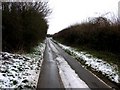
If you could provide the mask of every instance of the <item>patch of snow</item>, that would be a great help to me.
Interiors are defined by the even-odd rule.
[[[117,83],[120,83],[120,78],[118,69],[117,65],[112,65],[101,59],[99,59],[95,57],[91,56],[93,55],[88,54],[85,52],[79,52],[75,49],[71,47],[58,43],[60,47],[61,45],[62,49],[67,50],[71,53],[71,56],[72,54],[75,58],[79,58],[81,60],[85,61],[85,63],[86,65],[91,67],[97,71],[100,72],[98,71],[102,72],[103,75],[105,75],[111,80]]]
[[[86,83],[79,78],[79,77],[75,72],[68,64],[63,57],[59,56],[56,58],[56,59],[59,70],[59,73],[63,82],[65,88],[89,88]],[[89,90],[91,89],[87,89]]]
[[[22,89],[23,87],[23,89],[28,88],[36,88],[38,79],[39,78],[40,70],[43,59],[43,53],[45,48],[45,44],[42,44],[42,43],[37,47],[36,47],[34,52],[30,54],[23,55],[7,53],[8,52],[0,52],[0,88],[18,88]]]

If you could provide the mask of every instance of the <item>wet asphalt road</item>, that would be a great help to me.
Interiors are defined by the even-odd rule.
[[[105,90],[111,90],[109,86],[104,83],[104,82],[100,80],[90,72],[82,67],[80,63],[69,55],[56,44],[49,38],[47,38],[46,41],[46,46],[44,54],[44,60],[42,66],[41,71],[38,82],[37,87],[38,88],[64,88],[64,86],[61,80],[58,69],[56,62],[56,60],[55,60],[58,54],[59,54],[66,60],[73,70],[77,73],[80,78],[81,79],[88,85],[91,90],[96,90],[100,89]]]
[[[52,50],[51,46],[50,48],[49,40],[46,40],[46,46],[44,54],[44,59],[43,63],[42,68],[38,82],[37,88],[64,88],[64,87],[60,78],[57,65],[56,61],[54,60],[54,56]]]

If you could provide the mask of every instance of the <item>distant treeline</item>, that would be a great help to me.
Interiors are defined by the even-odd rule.
[[[47,32],[48,27],[47,22],[48,21],[44,18],[50,13],[50,10],[47,5],[47,2],[34,2],[36,3],[28,2],[2,2],[2,47],[3,51],[15,52],[22,51],[28,52],[29,51],[40,42],[45,39]]]
[[[97,17],[99,18],[95,18],[83,23],[71,26],[55,34],[54,34],[53,38],[60,41],[61,42],[68,45],[80,47],[78,46],[84,46],[92,49],[105,51],[117,53],[120,53],[120,20],[118,19],[117,18],[115,22],[112,22],[106,18],[102,17]]]

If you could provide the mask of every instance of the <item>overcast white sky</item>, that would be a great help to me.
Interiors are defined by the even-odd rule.
[[[52,13],[49,17],[49,23],[48,23],[49,25],[48,34],[53,34],[73,24],[82,22],[83,21],[90,17],[94,17],[99,16],[108,12],[112,12],[111,13],[111,14],[109,13],[108,16],[113,16],[113,12],[116,16],[118,13],[118,1],[120,1],[120,0],[49,0],[49,4],[51,9],[52,9]]]

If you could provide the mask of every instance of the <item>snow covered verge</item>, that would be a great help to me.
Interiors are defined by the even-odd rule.
[[[112,81],[118,83],[120,83],[120,73],[119,73],[117,65],[115,65],[108,63],[105,61],[101,59],[99,59],[95,57],[94,57],[91,55],[85,52],[80,51],[82,52],[77,51],[75,48],[74,48],[61,44],[57,42],[60,47],[66,51],[68,51],[74,58],[78,58],[83,61],[84,61],[87,66],[89,66],[95,70],[102,73],[102,74],[106,76]]]
[[[62,56],[58,56],[56,59],[59,70],[59,73],[63,82],[65,88],[87,88],[85,89],[90,90],[86,83],[79,78],[79,77],[75,72],[69,65]]]
[[[0,88],[16,88],[23,89],[27,88],[31,89],[36,88],[38,79],[39,78],[40,70],[43,59],[43,53],[45,48],[45,44],[43,43],[42,43],[37,47],[36,47],[34,52],[30,54],[21,55],[19,54],[13,54],[6,52],[0,52]]]

